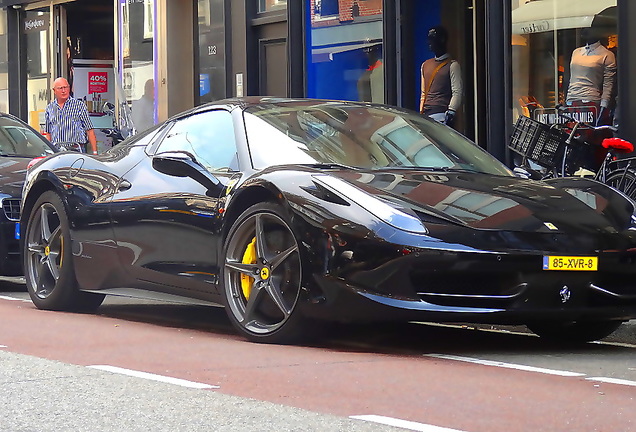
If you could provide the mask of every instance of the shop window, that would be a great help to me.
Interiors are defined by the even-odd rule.
[[[145,130],[157,123],[157,115],[154,55],[155,6],[154,0],[145,0],[141,2],[129,2],[125,0],[120,0],[120,11],[121,57],[121,70],[124,96],[132,112],[131,118],[133,125],[137,132]]]
[[[617,0],[548,0],[536,1],[512,0],[512,38],[513,118],[524,115],[549,124],[562,121],[555,113],[555,106],[559,104],[565,106],[581,120],[609,124],[618,120],[616,109],[618,40],[617,33]]]
[[[7,20],[7,13],[6,9],[1,9],[0,12],[0,112],[9,112],[8,83],[8,63]]]
[[[27,99],[29,116],[28,123],[38,131],[43,123],[45,109],[50,100],[51,65],[50,48],[49,44],[50,36],[50,15],[49,8],[33,9],[25,12],[25,30],[27,70]]]
[[[284,9],[287,7],[287,0],[259,0],[258,5],[258,12],[261,13],[277,10]]]
[[[382,24],[383,15],[382,0],[309,0],[309,15],[310,29],[307,33],[308,60],[307,71],[307,95],[310,97],[384,103],[383,39]]]

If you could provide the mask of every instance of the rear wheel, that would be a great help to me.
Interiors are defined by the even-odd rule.
[[[240,216],[230,230],[224,248],[225,262],[223,273],[224,292],[227,313],[233,325],[251,341],[270,343],[289,343],[297,340],[303,332],[304,320],[298,308],[301,291],[302,270],[299,246],[288,219],[280,207],[269,203],[262,203],[251,207]]]
[[[61,199],[56,192],[48,191],[39,197],[30,213],[25,232],[24,266],[26,283],[29,294],[37,308],[51,310],[75,310],[88,311],[96,309],[102,303],[104,296],[100,294],[87,293],[78,291],[72,259],[70,233],[67,216]]]
[[[622,192],[629,197],[634,200],[636,200],[636,173],[628,169],[622,169],[611,172],[607,177],[605,183],[610,186]]]
[[[542,322],[528,323],[527,326],[532,332],[547,340],[564,343],[583,343],[598,340],[608,336],[614,332],[623,323],[620,321],[571,321],[566,322],[554,321]]]

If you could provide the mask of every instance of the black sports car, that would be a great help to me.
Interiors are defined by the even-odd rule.
[[[0,217],[0,275],[9,276],[22,275],[22,264],[19,243],[19,236],[20,202],[22,189],[28,164],[36,158],[43,157],[50,155],[57,151],[51,144],[36,131],[19,119],[11,115],[0,113],[0,202],[2,206],[2,211]]]
[[[29,171],[21,205],[27,287],[35,306],[45,309],[86,310],[97,308],[106,294],[224,305],[232,324],[251,341],[288,342],[304,334],[315,320],[417,320],[525,324],[541,336],[569,340],[591,340],[607,336],[623,322],[636,317],[636,221],[633,201],[599,182],[578,178],[558,179],[546,182],[517,178],[502,164],[454,130],[412,112],[387,106],[337,101],[248,98],[221,101],[192,109],[121,143],[99,157],[66,152],[48,158]]]

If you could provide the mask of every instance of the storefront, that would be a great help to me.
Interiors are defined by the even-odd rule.
[[[231,96],[258,95],[329,98],[387,103],[417,110],[421,109],[422,64],[435,56],[427,41],[429,29],[442,27],[448,35],[444,44],[454,70],[450,79],[441,72],[437,80],[448,79],[461,85],[460,99],[455,99],[455,128],[498,157],[508,162],[507,140],[516,116],[549,114],[557,103],[575,105],[574,90],[572,62],[572,53],[590,37],[615,57],[612,88],[593,101],[596,118],[602,110],[607,121],[616,122],[630,110],[636,89],[626,76],[635,57],[630,51],[631,19],[636,17],[636,2],[625,0],[311,0],[300,2],[265,0],[238,2],[223,0],[62,0],[30,1],[0,0],[0,107],[34,123],[49,99],[52,80],[59,75],[73,78],[76,96],[87,97],[94,109],[101,108],[106,100],[121,101],[139,130],[190,107]],[[636,126],[622,121],[619,135],[636,141]],[[590,97],[578,94],[579,102]]]
[[[5,101],[5,109],[27,120],[32,126],[39,128],[41,114],[50,99],[50,90],[53,79],[58,76],[65,76],[74,88],[76,97],[90,99],[92,95],[89,91],[89,77],[102,78],[102,74],[94,74],[94,67],[103,68],[106,75],[106,63],[110,66],[110,81],[114,79],[112,74],[114,54],[113,49],[113,27],[112,2],[108,0],[97,0],[79,7],[80,3],[38,2],[27,4],[15,2],[2,10],[3,38],[7,43],[0,47],[4,79],[0,81],[0,91]],[[96,86],[93,97],[97,100],[97,92],[105,98],[114,99],[114,92],[108,90],[108,81],[101,86]],[[103,80],[109,79],[104,75]]]
[[[482,20],[481,11],[473,7],[472,1],[444,1],[434,0],[414,2],[384,2],[380,0],[310,0],[307,15],[306,50],[307,68],[306,92],[309,97],[341,99],[394,104],[420,111],[422,83],[421,64],[436,55],[428,47],[427,36],[429,29],[442,27],[448,34],[445,48],[458,74],[458,90],[459,96],[455,105],[457,113],[455,128],[473,139],[476,135],[474,115],[476,111],[474,58],[476,49],[483,41],[483,37],[474,37],[475,22]],[[387,21],[394,16],[399,17],[399,22]],[[393,69],[389,74],[384,73],[388,66]],[[445,69],[436,78],[441,80]],[[393,34],[397,37],[387,41]]]
[[[200,82],[194,78],[195,48],[193,42],[196,29],[195,24],[181,28],[183,22],[192,22],[196,5],[190,0],[159,1],[151,0],[50,0],[46,1],[10,1],[0,2],[3,7],[0,11],[0,101],[5,109],[29,122],[36,129],[41,127],[44,109],[51,99],[51,89],[54,78],[61,76],[67,78],[75,98],[85,101],[97,129],[112,127],[116,123],[125,128],[145,129],[175,113],[193,106],[197,97],[194,92]],[[117,105],[116,117],[107,112],[109,102]],[[157,43],[159,34],[163,43]]]

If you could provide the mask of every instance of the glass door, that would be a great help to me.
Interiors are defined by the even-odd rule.
[[[9,112],[9,79],[8,75],[9,67],[9,47],[8,43],[7,14],[7,10],[0,10],[0,112]]]
[[[43,123],[44,111],[50,99],[50,95],[52,63],[50,45],[51,19],[50,8],[46,7],[26,11],[22,28],[25,33],[27,56],[27,90],[29,122],[36,130],[40,130]]]
[[[119,0],[118,19],[119,51],[117,61],[119,78],[122,83],[124,101],[120,100],[120,104],[124,103],[125,112],[131,111],[132,126],[136,132],[141,132],[157,123],[157,108],[155,76],[156,72],[155,63],[155,0],[146,0],[134,2],[126,0]],[[122,117],[120,112],[120,127],[122,127]]]

